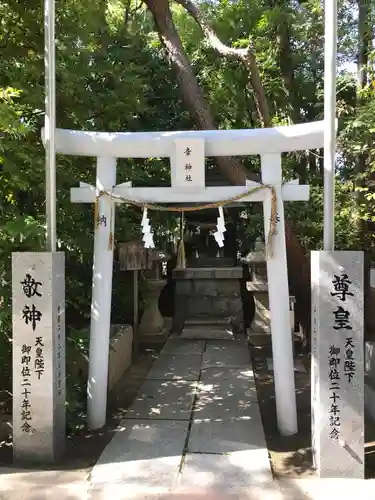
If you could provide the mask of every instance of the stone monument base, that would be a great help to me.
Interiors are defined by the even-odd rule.
[[[13,340],[12,344],[13,368],[13,455],[15,464],[31,464],[55,462],[64,453],[66,428],[65,419],[66,392],[65,387],[65,256],[63,252],[17,252],[12,254],[12,272]]]

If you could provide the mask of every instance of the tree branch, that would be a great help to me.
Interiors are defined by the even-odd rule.
[[[271,123],[270,114],[265,91],[262,84],[259,70],[256,59],[255,52],[250,40],[249,45],[246,49],[231,47],[224,44],[218,37],[215,32],[207,21],[196,3],[191,0],[174,0],[179,4],[192,16],[202,31],[206,39],[212,48],[222,56],[236,58],[245,64],[249,72],[249,79],[254,92],[254,96],[257,110],[260,119],[265,127],[271,127]]]
[[[178,3],[192,16],[203,32],[206,38],[209,42],[212,48],[224,56],[232,56],[236,57],[240,59],[245,59],[247,56],[247,49],[242,49],[230,47],[221,42],[214,31],[208,23],[205,18],[201,11],[193,1],[189,0],[174,0]]]
[[[199,128],[206,130],[214,130],[217,128],[213,114],[194,73],[192,69],[190,60],[183,47],[181,40],[174,24],[169,4],[169,0],[143,0],[152,14],[159,37],[164,48],[168,59],[175,71],[183,99],[187,107]],[[251,178],[255,177],[247,172],[243,165],[237,158],[221,157],[216,157],[215,162],[220,170],[224,173],[231,183],[244,186],[246,177]]]

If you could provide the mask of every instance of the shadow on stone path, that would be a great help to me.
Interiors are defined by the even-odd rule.
[[[133,403],[119,426],[113,439],[107,446],[92,471],[89,498],[93,500],[114,497],[129,500],[144,498],[157,494],[180,495],[207,495],[228,495],[222,498],[238,498],[249,489],[263,491],[271,484],[274,491],[273,480],[262,425],[248,347],[244,338],[226,341],[192,341],[170,338],[151,368]]]

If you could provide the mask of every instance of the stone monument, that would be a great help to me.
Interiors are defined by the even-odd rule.
[[[44,252],[42,253],[13,253],[12,258],[13,340],[13,441],[14,459],[16,463],[43,463],[56,460],[64,451],[65,442],[65,300],[64,253],[59,252],[55,253]]]
[[[322,478],[364,478],[364,322],[363,318],[364,292],[364,261],[363,252],[343,251],[330,252],[317,251],[311,253],[312,315],[312,391],[311,395],[313,456],[318,475]]]

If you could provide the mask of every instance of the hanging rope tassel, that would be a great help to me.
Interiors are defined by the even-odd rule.
[[[184,212],[181,212],[180,225],[180,240],[178,244],[177,254],[177,258],[176,267],[180,269],[185,269],[186,267],[186,258],[184,240]]]
[[[176,267],[179,269],[185,269],[186,267],[186,261],[185,248],[183,239],[181,239],[178,245],[177,260]]]
[[[266,254],[267,257],[273,257],[272,239],[275,234],[276,236],[277,228],[277,202],[276,191],[273,186],[268,186],[271,191],[271,211],[270,224],[269,231],[267,239]]]
[[[95,229],[99,227],[99,201],[102,193],[100,193],[96,195],[96,197],[94,205],[94,227]]]
[[[114,244],[114,234],[113,236],[114,226],[113,228],[114,222],[113,217],[114,209],[113,204],[114,206],[114,202],[112,202],[110,206],[110,212],[109,229],[110,227],[108,242],[108,250],[113,250]]]
[[[143,203],[134,201],[112,193],[107,191],[101,191],[97,197],[95,205],[96,228],[99,224],[98,209],[100,195],[104,195],[108,196],[113,200],[119,200],[130,205],[141,207],[143,207],[147,215],[147,207],[153,210],[168,212],[190,212],[203,210],[213,208],[218,208],[239,201],[247,196],[263,189],[269,189],[271,192],[271,216],[269,232],[267,238],[267,249],[266,247],[267,256],[272,257],[273,253],[272,246],[272,240],[277,231],[277,197],[275,187],[267,184],[261,184],[253,188],[248,189],[242,193],[231,198],[198,206],[172,207],[171,206],[167,207],[160,205],[150,203],[146,205]],[[149,234],[144,234],[143,240],[148,246],[145,248],[154,248],[153,235],[149,229]],[[181,255],[185,254],[183,240],[179,245]]]

